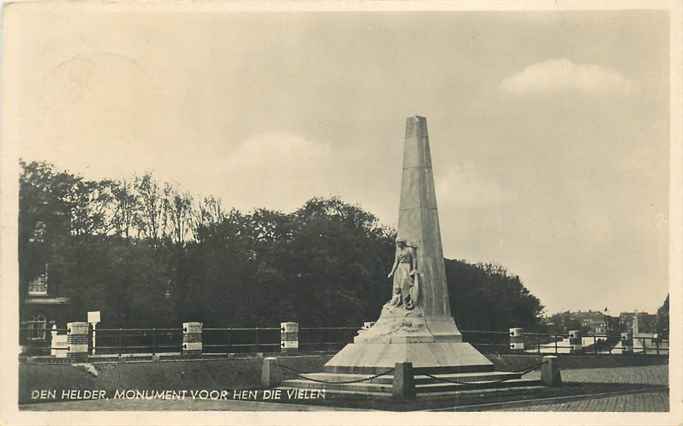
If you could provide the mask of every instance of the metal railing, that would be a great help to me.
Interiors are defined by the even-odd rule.
[[[203,328],[203,353],[234,353],[257,352],[271,352],[279,350],[280,344],[280,327],[257,327],[253,328]]]
[[[525,348],[521,350],[515,350],[510,347],[509,333],[505,331],[462,330],[463,340],[470,343],[483,353],[523,353],[552,355],[567,354],[605,355],[628,354],[659,355],[668,355],[669,341],[663,338],[648,336],[633,336],[625,346],[619,335],[595,334],[581,337],[580,343],[572,343],[568,333],[558,334],[539,333],[526,331],[522,333],[522,340]]]
[[[96,333],[97,342],[96,349],[97,354],[120,354],[143,353],[150,353],[154,354],[166,352],[179,352],[182,342],[182,328],[97,328]]]
[[[152,354],[181,352],[183,337],[182,327],[174,328],[111,328],[97,327],[96,332],[96,353],[100,355],[109,354],[131,354],[148,353]],[[281,345],[281,327],[207,327],[202,330],[202,353],[238,353],[279,352]],[[359,327],[301,327],[299,331],[299,351],[322,352],[336,351],[352,341]],[[66,334],[67,330],[46,328],[44,335],[37,339],[32,337],[37,333],[33,327],[20,327],[20,344],[24,347],[25,353],[32,355],[50,355],[52,331],[58,334]],[[89,345],[92,351],[92,328]]]
[[[352,342],[360,327],[301,327],[299,330],[299,344],[302,351],[314,351],[335,352],[341,349],[347,344]]]
[[[539,354],[581,354],[604,355],[629,354],[638,355],[668,355],[669,347],[668,339],[636,335],[626,347],[618,335],[592,335],[582,337],[580,345],[570,343],[569,335],[528,332],[523,332],[524,350],[511,350],[509,331],[462,330],[463,340],[470,343],[483,353],[497,354],[516,353]],[[172,328],[98,328],[96,330],[96,354],[174,353],[181,352],[183,337],[182,327]],[[207,327],[202,330],[203,353],[238,353],[279,352],[281,345],[281,327]],[[352,341],[360,327],[299,327],[299,352],[335,352]],[[50,355],[52,333],[66,334],[66,329],[37,329],[34,324],[20,327],[20,344],[24,346],[25,353],[32,355]],[[90,343],[92,347],[92,331]]]

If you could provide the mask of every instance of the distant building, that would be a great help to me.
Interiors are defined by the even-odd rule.
[[[622,331],[631,334],[633,341],[633,352],[654,351],[659,351],[661,343],[661,337],[657,333],[657,315],[637,311],[635,312],[624,312],[620,314],[620,323]]]
[[[45,264],[45,268],[44,272],[35,277],[26,284],[28,288],[27,295],[22,304],[22,329],[24,338],[30,340],[43,340],[47,339],[47,334],[53,323],[60,327],[64,327],[67,320],[68,310],[70,303],[70,299],[57,293],[55,286],[49,286],[48,264]]]
[[[589,335],[606,335],[618,333],[618,318],[610,316],[606,307],[604,311],[580,311],[571,313],[575,320],[579,321],[583,330]]]
[[[555,314],[549,319],[548,325],[555,329],[556,332],[565,333],[571,330],[580,330],[584,335],[593,336],[616,336],[619,332],[619,321],[618,317],[611,316],[606,307],[604,311],[595,311],[591,310],[587,311],[567,311]]]
[[[21,343],[25,344],[30,342],[48,340],[49,331],[54,323],[60,328],[64,328],[69,318],[71,305],[70,299],[61,293],[61,287],[50,276],[48,243],[46,237],[46,227],[43,222],[39,221],[35,224],[34,231],[29,237],[27,243],[33,247],[32,254],[26,259],[22,259],[26,264],[25,272],[20,282],[20,314],[21,326],[20,335]]]
[[[588,311],[586,312],[580,312],[576,313],[576,319],[580,321],[582,328],[590,334],[597,335],[607,334],[607,322],[605,319],[603,314],[599,311]]]
[[[635,335],[656,333],[657,315],[655,314],[649,314],[645,312],[634,312],[622,312],[619,316],[619,321],[621,332],[631,332]]]

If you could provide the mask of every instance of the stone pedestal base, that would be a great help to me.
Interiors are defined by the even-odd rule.
[[[461,342],[440,342],[426,343],[353,343],[346,346],[325,364],[325,371],[331,372],[344,373],[375,374],[394,367],[396,363],[411,362],[414,369],[422,369],[431,373],[456,373],[493,371],[495,366],[469,343]]]
[[[462,336],[452,317],[425,317],[423,310],[419,307],[410,310],[388,303],[383,307],[380,317],[371,328],[359,330],[353,344],[348,344],[324,366],[327,372],[371,374],[378,373],[394,367],[396,363],[412,363],[413,369],[428,371],[432,373],[460,373],[493,371],[493,364],[470,344],[462,341]]]

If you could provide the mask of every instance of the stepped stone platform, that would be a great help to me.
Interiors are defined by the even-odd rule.
[[[417,373],[414,377],[416,394],[440,392],[457,392],[486,389],[498,389],[525,386],[541,386],[540,380],[530,380],[522,379],[521,373],[503,372],[485,372],[481,373],[465,373],[431,374],[443,380],[435,379],[424,374]],[[323,389],[327,392],[343,391],[342,393],[350,394],[354,392],[363,393],[373,393],[391,397],[394,378],[392,374],[371,378],[373,375],[328,373],[321,373],[308,373],[301,376],[314,380],[308,380],[300,378],[287,380],[282,383],[281,387],[309,389]],[[357,383],[342,383],[350,381],[368,379]],[[327,383],[319,383],[323,380]],[[332,382],[343,382],[338,384]]]
[[[524,378],[521,373],[501,372],[434,374],[432,376],[458,383],[449,383],[437,380],[417,372],[414,377],[416,393],[415,397],[409,400],[392,398],[393,375],[388,375],[375,378],[359,383],[323,384],[304,379],[292,379],[283,381],[278,388],[283,390],[296,389],[324,390],[325,399],[309,400],[310,404],[341,408],[371,409],[397,411],[434,410],[461,411],[476,411],[514,407],[522,407],[534,404],[585,400],[612,396],[666,391],[667,387],[663,385],[618,383],[569,382],[560,387],[544,386],[536,373]],[[301,374],[308,379],[329,381],[348,381],[371,377],[371,375],[326,373]]]
[[[433,374],[418,370],[414,376],[415,397],[408,399],[397,399],[394,395],[394,375],[390,374],[373,378],[368,374],[322,372],[302,374],[302,378],[284,380],[277,388],[284,390],[295,389],[324,390],[325,398],[308,401],[312,404],[339,407],[348,407],[397,411],[409,411],[478,404],[482,403],[501,402],[523,399],[546,397],[557,389],[546,386],[538,379],[524,379],[521,373],[492,371],[480,372]],[[332,383],[368,379],[361,382],[351,383]]]
[[[342,406],[355,403],[383,406],[393,409],[407,402],[413,408],[466,402],[473,403],[483,400],[507,400],[517,398],[522,394],[531,395],[549,388],[538,379],[523,379],[522,373],[497,371],[454,373],[430,373],[430,369],[417,369],[413,378],[416,395],[414,399],[401,401],[394,398],[394,375],[389,374],[377,377],[370,374],[321,372],[302,374],[300,378],[284,380],[277,388],[284,389],[307,389],[324,390],[326,396],[325,401],[317,401],[325,404]]]

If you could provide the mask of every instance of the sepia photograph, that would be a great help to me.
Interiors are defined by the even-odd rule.
[[[2,323],[4,395],[0,422],[11,424],[142,424],[142,414],[152,424],[241,424],[286,424],[285,413],[301,414],[309,424],[457,423],[508,424],[630,424],[681,424],[680,315],[681,266],[681,3],[614,3],[600,10],[584,3],[490,4],[359,2],[18,2],[5,3],[2,14]]]

